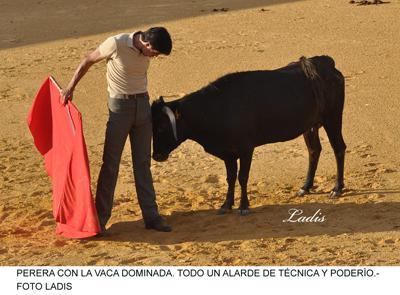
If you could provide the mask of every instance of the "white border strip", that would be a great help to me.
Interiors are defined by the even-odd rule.
[[[232,295],[239,294],[288,294],[292,295],[313,294],[333,295],[342,294],[393,294],[398,288],[398,279],[400,275],[400,267],[290,267],[284,266],[270,267],[193,267],[189,266],[173,267],[133,267],[129,266],[109,267],[28,267],[0,267],[0,276],[2,280],[2,294],[25,294],[29,295],[44,294],[50,295],[55,294],[71,295],[92,294],[100,295],[119,294],[138,294],[142,293],[151,294],[176,295],[185,294],[211,294],[222,289],[224,293]],[[366,275],[372,271],[372,276]]]

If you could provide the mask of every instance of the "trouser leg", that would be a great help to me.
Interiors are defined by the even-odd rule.
[[[156,195],[154,189],[152,176],[150,168],[151,160],[151,150],[152,128],[152,124],[150,110],[148,99],[144,99],[138,100],[138,104],[136,120],[136,124],[129,133],[131,145],[133,168],[134,177],[136,186],[136,190],[139,204],[142,211],[143,219],[147,222],[159,216],[157,203],[156,202]]]
[[[96,207],[98,214],[100,225],[104,228],[111,215],[115,188],[117,181],[120,162],[123,149],[128,135],[132,125],[132,119],[130,115],[115,113],[110,110],[109,119],[107,123],[103,156],[103,161],[98,180],[96,195]]]

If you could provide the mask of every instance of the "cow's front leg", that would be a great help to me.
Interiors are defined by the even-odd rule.
[[[318,133],[318,127],[314,127],[310,130],[303,134],[308,151],[309,155],[309,163],[307,177],[305,182],[303,186],[296,195],[303,196],[310,193],[310,189],[312,189],[314,181],[315,173],[317,168],[320,155],[322,149]]]
[[[221,215],[226,213],[231,210],[233,205],[234,205],[234,196],[235,186],[237,175],[237,159],[235,158],[232,158],[224,160],[226,168],[227,176],[228,190],[225,201],[221,207],[218,211],[218,214]]]
[[[247,186],[253,153],[254,149],[252,149],[240,155],[240,162],[239,181],[241,188],[241,198],[240,202],[239,211],[240,215],[248,215],[249,213],[249,202],[247,194]]]

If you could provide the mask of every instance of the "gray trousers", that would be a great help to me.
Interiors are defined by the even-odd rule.
[[[143,218],[145,222],[150,221],[158,216],[158,210],[150,167],[150,160],[152,131],[151,111],[148,94],[129,99],[123,98],[109,98],[108,104],[109,108],[109,117],[106,130],[103,157],[103,161],[98,180],[96,195],[96,207],[100,223],[103,228],[110,218],[113,204],[114,193],[117,181],[121,157],[126,140],[129,134],[136,191]]]

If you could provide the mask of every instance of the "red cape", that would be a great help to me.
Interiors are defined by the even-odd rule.
[[[37,148],[44,157],[46,170],[52,180],[53,190],[53,215],[57,223],[57,233],[69,238],[83,238],[93,236],[100,232],[99,224],[90,186],[90,177],[89,164],[83,132],[81,115],[77,108],[70,102],[65,106],[60,102],[61,93],[60,88],[51,76],[45,80],[36,96],[28,115],[27,122]]]

